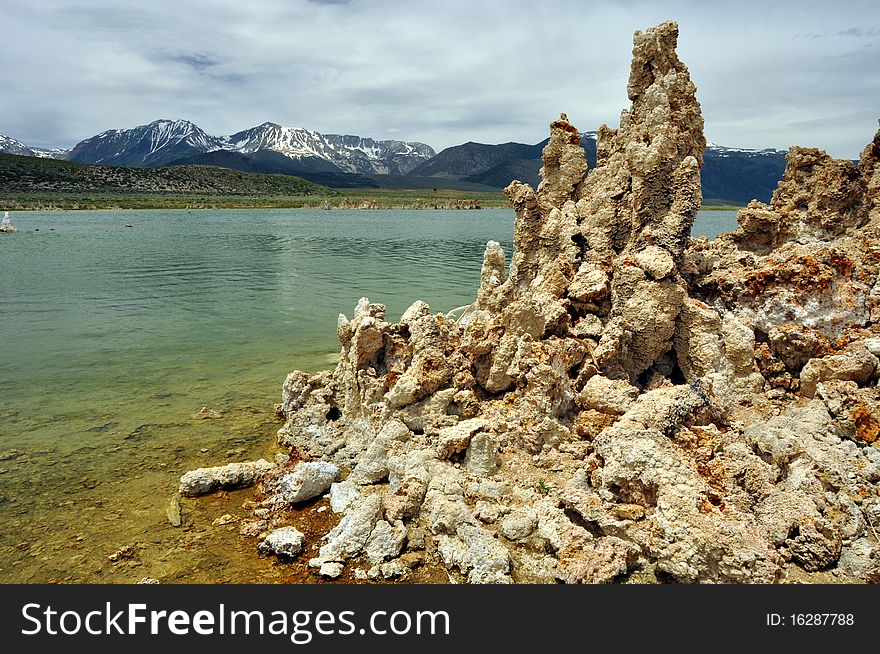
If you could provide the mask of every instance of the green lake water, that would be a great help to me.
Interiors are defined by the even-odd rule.
[[[281,383],[289,370],[331,368],[339,346],[334,330],[338,313],[350,314],[360,296],[388,305],[389,319],[395,319],[417,298],[444,312],[473,301],[486,241],[498,240],[510,257],[513,213],[507,210],[449,211],[232,210],[228,211],[144,211],[34,212],[11,215],[20,233],[0,236],[0,581],[130,582],[149,575],[168,581],[284,581],[291,572],[263,563],[251,565],[254,544],[209,529],[211,516],[245,497],[184,503],[190,517],[183,529],[168,525],[164,510],[180,475],[189,468],[273,454],[273,403],[279,400]],[[735,227],[735,212],[700,213],[693,233],[712,236]],[[114,564],[106,558],[122,545],[135,545],[136,556]],[[196,414],[205,405],[222,417],[202,420]]]

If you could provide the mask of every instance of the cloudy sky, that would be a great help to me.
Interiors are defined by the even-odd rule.
[[[160,118],[187,118],[213,134],[227,134],[268,121],[325,132],[422,141],[438,149],[468,141],[536,143],[547,135],[547,124],[563,110],[581,131],[618,123],[620,110],[627,105],[625,90],[633,32],[670,18],[680,22],[679,53],[697,85],[709,140],[734,147],[818,146],[839,157],[854,158],[875,133],[880,112],[880,4],[876,0],[792,1],[504,0],[151,0],[147,2],[100,0],[0,0],[0,25],[3,35],[0,62],[0,132],[35,147],[66,147],[106,129],[136,126]]]

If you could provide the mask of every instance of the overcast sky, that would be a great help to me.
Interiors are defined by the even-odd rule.
[[[839,157],[854,158],[875,133],[880,115],[880,4],[877,0],[787,1],[507,0],[151,0],[144,2],[100,0],[0,0],[0,132],[35,147],[68,147],[105,129],[131,127],[160,118],[187,118],[214,135],[227,134],[268,121],[330,133],[423,141],[438,150],[468,141],[537,143],[548,134],[547,124],[563,110],[582,132],[618,123],[620,110],[628,104],[625,92],[633,32],[670,18],[680,23],[679,54],[696,82],[709,141],[736,147],[818,146]]]

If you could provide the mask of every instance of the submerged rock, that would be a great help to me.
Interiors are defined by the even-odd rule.
[[[179,527],[182,526],[183,520],[183,514],[179,496],[178,495],[174,495],[169,502],[168,506],[166,508],[166,515],[170,524],[175,527]]]
[[[351,317],[340,316],[336,330],[343,349],[335,371],[290,373],[282,388],[280,443],[327,466],[318,494],[330,489],[332,511],[344,514],[308,565],[334,579],[354,559],[362,578],[392,578],[405,573],[408,550],[437,556],[450,573],[474,583],[546,582],[603,583],[627,579],[636,569],[683,582],[769,583],[831,569],[853,582],[873,575],[871,543],[880,519],[880,399],[877,388],[880,329],[880,131],[857,166],[813,149],[792,147],[784,178],[769,205],[754,202],[738,213],[738,229],[713,241],[689,236],[701,200],[700,177],[705,141],[696,88],[675,51],[679,27],[670,22],[636,34],[627,92],[631,103],[616,129],[599,127],[596,168],[588,172],[578,131],[564,114],[551,123],[538,189],[515,181],[505,190],[517,214],[510,262],[497,242],[488,242],[474,304],[446,315],[417,300],[395,324],[386,320],[386,306],[361,298]],[[281,485],[290,501],[301,501],[298,468]],[[336,481],[339,470],[352,470],[346,481]]]

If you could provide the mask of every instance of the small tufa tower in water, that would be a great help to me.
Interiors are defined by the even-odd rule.
[[[5,211],[2,221],[0,221],[0,233],[15,233],[17,230],[12,224],[9,217],[9,212]]]

